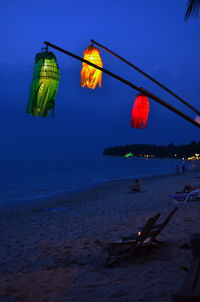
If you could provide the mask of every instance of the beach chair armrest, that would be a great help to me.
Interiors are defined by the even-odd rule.
[[[153,225],[152,229],[157,229],[161,228],[163,224],[158,224],[154,226]],[[144,227],[140,227],[137,229],[142,230],[144,229]]]
[[[137,240],[138,238],[138,234],[137,233],[133,233],[135,234],[131,234],[130,236],[119,237],[122,241]]]
[[[123,246],[121,247],[125,246],[128,246],[135,245],[137,241],[136,240],[132,240],[122,241],[123,240],[119,241],[107,243],[107,248],[118,247]]]

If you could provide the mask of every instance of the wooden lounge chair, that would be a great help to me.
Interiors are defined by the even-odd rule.
[[[200,234],[193,234],[191,237],[191,243],[193,258],[184,281],[182,288],[180,292],[172,295],[170,299],[174,302],[199,302],[200,300]]]
[[[160,215],[161,214],[157,214],[154,216],[149,218],[147,222],[141,231],[135,238],[128,240],[124,240],[113,242],[107,243],[106,248],[108,252],[108,257],[106,261],[106,266],[110,266],[122,258],[131,257],[135,255],[138,251],[139,249],[143,247],[150,247],[152,234],[151,236],[151,231],[158,219]]]
[[[166,226],[168,224],[172,217],[175,213],[177,211],[178,207],[175,207],[168,215],[162,223],[155,225],[152,229],[152,242],[161,243],[163,243],[160,240],[156,239],[156,238]]]
[[[178,207],[175,207],[168,215],[162,223],[154,225],[151,229],[151,236],[152,242],[161,243],[163,243],[162,242],[156,239],[156,238],[166,226],[168,224],[172,217],[175,213],[177,211]],[[126,241],[129,240],[134,240],[137,236],[137,234],[132,234],[131,236],[127,237],[121,237],[121,239]],[[140,228],[142,230],[143,228],[144,227]]]

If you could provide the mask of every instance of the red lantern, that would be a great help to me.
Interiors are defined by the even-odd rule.
[[[149,104],[148,97],[144,95],[140,94],[136,97],[132,110],[131,128],[145,128],[147,124],[148,117],[149,111]]]

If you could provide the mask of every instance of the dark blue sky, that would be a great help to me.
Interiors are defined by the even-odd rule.
[[[39,52],[45,40],[64,48],[81,56],[84,50],[90,43],[90,39],[94,39],[123,56],[167,86],[199,109],[200,73],[200,19],[191,19],[188,23],[184,22],[184,15],[187,1],[181,0],[175,0],[162,1],[158,0],[96,1],[37,1],[11,0],[1,4],[0,20],[1,36],[0,61],[1,101],[0,120],[1,152],[57,152],[73,152],[93,154],[100,153],[106,146],[139,143],[167,144],[172,142],[178,144],[200,139],[199,129],[150,99],[150,115],[147,130],[130,129],[130,119],[131,109],[137,92],[105,74],[103,76],[103,89],[98,88],[94,91],[80,87],[80,75],[81,63],[76,60],[54,50],[61,72],[61,80],[56,100],[55,117],[41,118],[35,118],[25,113],[29,90],[32,77],[35,53]],[[101,54],[105,68],[122,76],[139,86],[144,87],[194,118],[194,113],[183,105],[132,69],[102,50]]]

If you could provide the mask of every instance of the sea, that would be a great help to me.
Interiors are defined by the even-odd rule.
[[[133,179],[148,176],[171,174],[175,174],[177,165],[182,166],[183,160],[165,159],[151,159],[128,157],[130,158],[98,155],[61,155],[57,156],[42,154],[8,154],[0,156],[0,205],[5,203],[25,201],[51,196],[55,194],[75,192],[93,187],[105,182],[124,179]],[[186,169],[191,169],[195,168],[194,164],[186,163]]]

